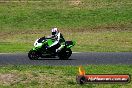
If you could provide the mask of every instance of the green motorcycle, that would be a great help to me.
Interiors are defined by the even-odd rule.
[[[63,48],[60,50],[56,52],[55,53],[55,49],[48,49],[47,47],[54,43],[55,40],[54,39],[42,37],[42,38],[37,39],[34,44],[35,47],[30,50],[28,54],[29,59],[34,60],[40,59],[39,58],[39,57],[44,58],[50,57],[49,58],[57,57],[58,55],[59,59],[65,60],[64,59],[66,60],[69,59],[70,55],[71,57],[72,52],[71,47],[73,47],[75,45],[75,41],[65,41],[63,44]]]

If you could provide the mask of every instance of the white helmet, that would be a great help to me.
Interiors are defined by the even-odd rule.
[[[57,28],[53,28],[52,31],[52,35],[55,35],[59,33],[58,29]]]

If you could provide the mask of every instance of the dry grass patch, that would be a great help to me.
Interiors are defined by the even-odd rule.
[[[19,75],[18,75],[14,73],[7,73],[5,74],[0,74],[0,84],[5,85],[11,85],[20,81]]]
[[[79,6],[77,5],[81,4],[81,0],[71,0],[69,1],[70,5]]]

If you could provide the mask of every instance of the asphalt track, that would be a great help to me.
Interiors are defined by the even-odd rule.
[[[124,53],[123,52],[119,53],[96,53],[90,52],[92,53],[73,53],[69,60],[60,60],[57,58],[41,58],[38,60],[29,60],[27,54],[0,54],[0,65],[81,65],[96,64],[132,64],[132,52],[128,52]]]

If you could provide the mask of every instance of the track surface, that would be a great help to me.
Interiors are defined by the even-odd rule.
[[[69,60],[60,60],[57,58],[40,58],[40,60],[29,60],[27,54],[0,54],[0,65],[26,65],[24,64],[29,65],[80,65],[95,64],[132,64],[132,52],[128,52],[130,53],[73,53]]]

